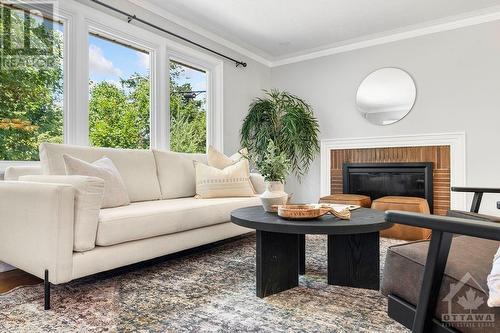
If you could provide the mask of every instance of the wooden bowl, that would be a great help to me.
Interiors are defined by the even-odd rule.
[[[298,204],[294,205],[293,204],[289,205],[278,205],[278,216],[279,216],[285,219],[296,220],[309,220],[318,218],[323,215],[329,212],[329,209],[303,204]]]
[[[346,208],[343,210],[338,212],[334,210],[331,206],[323,204],[287,204],[285,205],[278,205],[273,207],[277,209],[278,215],[279,216],[284,219],[291,220],[309,220],[316,219],[324,215],[329,213],[340,219],[349,220],[351,216],[350,210]]]

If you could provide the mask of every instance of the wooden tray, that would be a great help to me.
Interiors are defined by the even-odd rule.
[[[327,214],[331,214],[341,219],[349,220],[351,216],[351,213],[349,209],[345,209],[339,212],[338,212],[331,207],[327,205],[294,204],[294,205],[289,204],[287,205],[277,205],[276,207],[278,211],[278,216],[288,220],[309,220],[316,219],[322,216]]]

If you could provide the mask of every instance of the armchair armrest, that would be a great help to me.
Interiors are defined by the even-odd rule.
[[[51,184],[17,181],[1,181],[0,188],[0,260],[26,271],[40,278],[44,278],[45,270],[50,271],[50,283],[61,283],[71,281],[72,275],[73,231],[75,190],[71,185],[59,184]]]
[[[484,193],[500,193],[500,188],[491,188],[471,187],[451,187],[451,191],[456,192],[463,192],[474,193],[474,195],[470,210],[470,212],[477,213],[479,212],[479,210],[482,199]],[[497,206],[500,210],[500,205],[498,202]]]
[[[451,187],[451,191],[458,192],[464,192],[483,193],[500,193],[500,188],[491,188],[473,187]]]
[[[402,224],[411,226],[427,228],[436,231],[447,233],[458,234],[487,239],[500,240],[500,224],[494,222],[442,216],[421,214],[408,212],[394,211],[387,211],[385,217],[387,222]]]

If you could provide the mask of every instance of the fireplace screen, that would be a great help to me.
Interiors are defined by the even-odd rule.
[[[383,163],[365,164],[344,163],[343,168],[343,193],[361,194],[370,196],[372,200],[385,196],[406,196],[419,197],[427,199],[431,212],[433,200],[432,193],[433,188],[432,183],[432,163],[395,163],[387,164]]]

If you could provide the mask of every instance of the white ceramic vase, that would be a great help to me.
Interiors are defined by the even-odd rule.
[[[277,181],[270,181],[266,183],[266,190],[260,196],[263,207],[265,211],[270,212],[276,212],[278,209],[271,207],[274,205],[283,205],[287,203],[288,199],[288,194],[284,190],[284,183]]]

